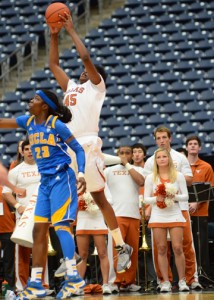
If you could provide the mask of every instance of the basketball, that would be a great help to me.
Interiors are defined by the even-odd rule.
[[[60,28],[63,26],[61,18],[60,19],[59,14],[61,15],[65,15],[65,13],[71,14],[69,9],[64,3],[56,2],[51,4],[47,7],[45,14],[45,18],[48,25],[51,26],[55,27]]]

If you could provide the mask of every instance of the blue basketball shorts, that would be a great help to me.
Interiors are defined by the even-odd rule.
[[[69,166],[67,170],[64,169],[60,171],[53,175],[42,175],[35,209],[34,218],[35,223],[41,222],[46,223],[48,222],[53,224],[53,225],[59,222],[67,220],[72,221],[76,219],[76,216],[78,204],[77,188],[76,183],[76,178],[73,170]]]

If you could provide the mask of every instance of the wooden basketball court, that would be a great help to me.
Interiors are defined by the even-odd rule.
[[[104,296],[99,294],[100,295],[93,294],[95,295],[88,295],[73,297],[73,299],[80,300],[100,300],[105,298],[107,300],[214,300],[214,290],[210,291],[203,291],[197,292],[193,291],[189,292],[173,293],[156,293],[150,294],[141,292],[133,293],[124,293],[108,295]]]
[[[126,293],[114,295],[109,295],[105,296],[101,295],[87,295],[80,297],[75,297],[76,300],[84,299],[91,300],[95,299],[96,300],[100,300],[104,298],[106,298],[106,300],[213,300],[214,298],[214,291],[208,292],[194,292],[190,291],[192,292],[172,293],[153,294],[139,293]]]

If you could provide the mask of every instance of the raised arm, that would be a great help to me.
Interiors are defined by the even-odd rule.
[[[63,69],[60,67],[59,62],[59,58],[58,39],[58,34],[60,30],[59,28],[50,28],[51,33],[50,37],[50,41],[49,60],[49,67],[55,78],[58,83],[64,92],[66,91],[69,78]]]
[[[84,44],[81,40],[74,28],[74,27],[71,16],[67,14],[67,17],[60,16],[64,22],[64,27],[71,38],[71,39],[74,44],[79,55],[88,74],[89,79],[92,83],[96,85],[100,83],[101,79],[99,74],[91,59],[90,55]],[[63,74],[65,72],[60,68],[59,64],[58,41],[58,35],[59,29],[54,28],[50,28],[51,32],[50,56],[50,60],[49,64],[50,68],[54,75],[56,79],[64,91],[66,90],[68,81],[69,79],[67,75]]]

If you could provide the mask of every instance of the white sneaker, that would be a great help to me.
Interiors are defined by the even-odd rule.
[[[195,290],[200,290],[204,288],[202,286],[199,282],[195,281],[191,283],[190,287],[192,290],[197,289]]]
[[[189,288],[186,283],[185,279],[181,279],[181,281],[180,279],[178,283],[179,289],[179,291],[189,291]]]
[[[16,299],[16,295],[15,295],[14,291],[10,290],[7,290],[5,295],[5,299],[10,300]]]
[[[168,281],[166,281],[162,283],[161,284],[160,292],[170,292],[172,288],[171,285],[172,284]]]
[[[114,293],[119,293],[119,289],[117,285],[115,284],[111,284],[113,285],[110,285],[111,292]]]
[[[136,284],[132,284],[128,286],[128,291],[132,292],[136,292],[140,290],[141,290],[141,286],[135,285]]]
[[[109,284],[103,284],[102,287],[102,294],[105,295],[111,294],[112,292],[110,287]]]
[[[120,291],[127,292],[136,292],[140,290],[141,288],[142,287],[134,284],[130,284],[132,285],[129,285],[125,287],[120,287]]]

